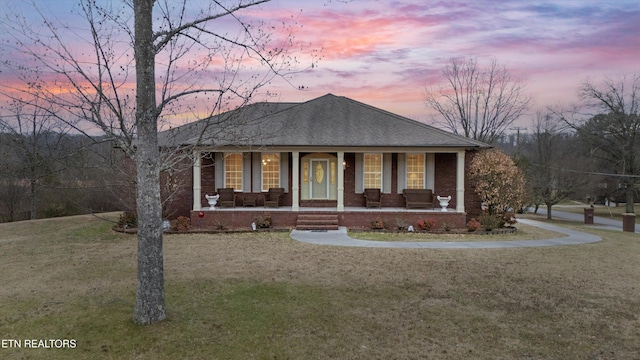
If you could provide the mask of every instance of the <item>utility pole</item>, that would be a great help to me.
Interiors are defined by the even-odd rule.
[[[523,130],[527,130],[527,128],[525,127],[511,127],[513,128],[509,128],[509,130],[515,130],[517,131],[516,142],[515,146],[518,147],[519,147],[520,141],[520,131]]]

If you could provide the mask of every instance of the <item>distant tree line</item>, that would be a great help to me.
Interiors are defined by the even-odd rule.
[[[121,151],[113,147],[112,143],[99,138],[89,139],[85,136],[51,131],[40,132],[35,135],[31,132],[25,134],[6,130],[0,133],[0,222],[5,222],[128,209],[126,192],[131,194],[133,183],[126,181],[126,177],[113,174],[121,174],[124,157]]]

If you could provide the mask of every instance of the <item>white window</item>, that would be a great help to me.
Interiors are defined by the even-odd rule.
[[[263,153],[262,156],[262,191],[266,192],[271,188],[280,188],[280,155],[272,153]]]
[[[225,185],[226,188],[234,188],[235,191],[243,191],[243,158],[242,153],[225,153],[224,165]]]
[[[383,155],[378,153],[379,154],[364,154],[364,188],[373,188],[382,189]]]
[[[407,189],[425,189],[425,154],[407,154],[406,161],[406,175]]]

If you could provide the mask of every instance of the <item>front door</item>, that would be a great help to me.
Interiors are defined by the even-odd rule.
[[[329,189],[328,187],[329,183],[328,179],[329,175],[329,161],[324,159],[319,160],[313,159],[310,162],[311,168],[310,191],[310,199],[320,199],[324,200],[329,198]]]

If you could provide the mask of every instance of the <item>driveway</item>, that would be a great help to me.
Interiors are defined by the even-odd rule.
[[[598,216],[594,216],[594,227],[603,228],[611,230],[617,230],[622,231],[622,221],[614,219],[607,217]],[[552,217],[555,218],[579,222],[584,224],[584,214],[574,213],[570,212],[558,211],[552,208]],[[540,208],[537,213],[540,215],[546,216],[547,212],[547,208]],[[640,232],[640,225],[636,223],[635,228],[636,233]],[[579,207],[584,208],[584,205]],[[532,211],[531,207],[529,211]]]

